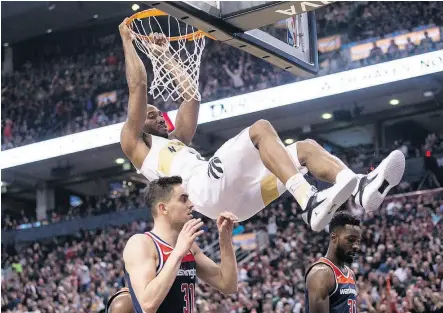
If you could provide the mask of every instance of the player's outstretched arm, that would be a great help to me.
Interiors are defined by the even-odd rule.
[[[197,87],[190,76],[173,58],[168,51],[164,52],[167,48],[166,37],[162,34],[154,34],[157,45],[165,44],[165,47],[158,51],[163,53],[159,56],[164,62],[165,68],[170,72],[175,84],[179,87],[182,94],[187,94],[187,100],[185,99],[179,107],[175,121],[175,130],[170,134],[169,138],[175,138],[181,141],[186,145],[190,144],[195,134],[198,122],[198,117],[200,102],[192,98],[191,95],[195,93]]]
[[[238,286],[238,276],[237,263],[232,242],[232,234],[234,222],[235,222],[239,219],[232,214],[227,212],[222,212],[217,220],[217,224],[219,231],[219,241],[221,253],[221,264],[217,265],[214,261],[209,258],[194,244],[193,248],[197,269],[197,276],[205,282],[214,288],[225,294],[232,294],[237,292]]]
[[[121,132],[121,146],[123,151],[134,164],[138,168],[140,168],[148,151],[147,148],[140,139],[140,135],[143,129],[144,122],[146,118],[147,106],[147,75],[145,67],[134,47],[132,42],[133,38],[125,20],[119,26],[119,30],[122,38],[125,58],[126,75],[129,91],[128,116]]]
[[[307,277],[306,282],[306,287],[308,291],[309,300],[309,309],[310,313],[329,313],[329,297],[330,293],[334,290],[335,286],[335,278],[331,268],[325,265],[319,264],[312,268]]]

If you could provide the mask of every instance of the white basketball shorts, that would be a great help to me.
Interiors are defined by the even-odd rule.
[[[229,211],[236,215],[242,221],[249,219],[286,191],[284,184],[277,179],[264,165],[260,157],[259,152],[251,140],[248,127],[235,137],[229,140],[217,150],[213,157],[208,161],[207,166],[198,167],[187,183],[186,189],[190,196],[190,200],[194,203],[196,211],[215,220],[222,211]],[[306,168],[302,167],[297,157],[296,143],[286,147],[292,157],[294,163],[301,172],[306,173]]]

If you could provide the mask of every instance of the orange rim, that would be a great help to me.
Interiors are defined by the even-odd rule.
[[[132,22],[137,19],[142,19],[151,17],[162,16],[168,16],[168,14],[160,10],[154,8],[138,12],[134,14],[128,18],[126,23],[130,28]],[[218,40],[216,38],[200,30],[186,35],[181,36],[167,37],[169,41],[187,40],[191,41],[197,38],[200,38],[204,36],[214,40]],[[150,39],[149,36],[139,34],[135,32],[131,29],[136,35],[138,37],[148,40]]]

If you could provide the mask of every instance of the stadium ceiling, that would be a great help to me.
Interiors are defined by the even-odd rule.
[[[46,34],[49,28],[54,32],[63,31],[107,23],[115,22],[117,27],[118,23],[124,18],[133,14],[131,5],[138,2],[110,1],[102,2],[95,1],[1,1],[1,30],[2,42],[15,43]],[[146,7],[144,4],[138,3],[142,9]]]

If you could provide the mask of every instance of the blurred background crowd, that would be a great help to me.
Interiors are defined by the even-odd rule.
[[[17,62],[16,70],[10,73],[2,73],[2,151],[7,149],[124,121],[126,117],[128,95],[125,77],[123,53],[119,36],[114,32],[100,37],[83,33],[61,38],[54,43],[43,46],[30,44]],[[437,2],[411,3],[399,2],[394,4],[379,2],[339,2],[319,11],[318,20],[319,38],[333,34],[340,34],[342,43],[372,38],[370,42],[398,33],[410,31],[424,25],[442,25],[443,8]],[[218,42],[208,40],[201,62],[200,89],[204,102],[290,83],[302,79],[292,75],[250,55]],[[413,55],[443,49],[443,42],[434,40],[425,33],[422,37],[400,46],[393,40],[387,48],[380,48],[375,42],[368,56],[361,58],[351,57],[343,48],[331,51],[320,52],[320,76],[357,68]],[[165,102],[160,98],[150,101],[164,111],[176,109],[180,105],[172,100]],[[150,62],[145,62],[149,73]]]

